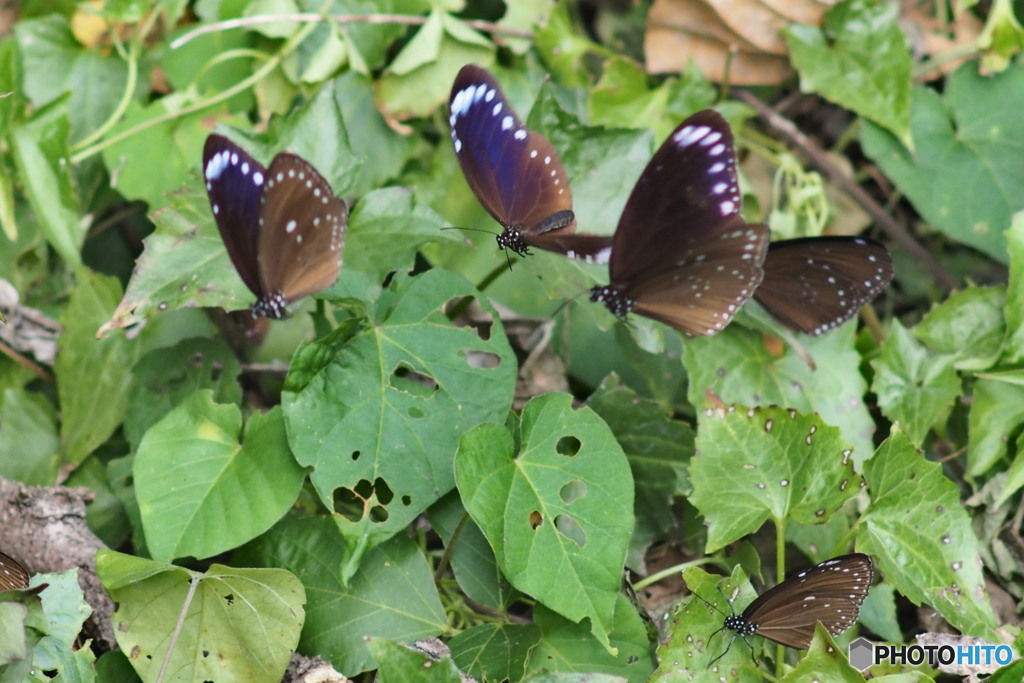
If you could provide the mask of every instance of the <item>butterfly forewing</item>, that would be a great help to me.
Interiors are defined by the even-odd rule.
[[[816,623],[821,622],[833,636],[840,634],[858,619],[860,607],[866,597],[874,579],[874,566],[869,556],[856,553],[827,560],[784,581],[763,594],[747,607],[741,616],[732,618],[740,624],[731,628],[747,635],[756,634],[794,648],[805,649],[809,647]]]
[[[230,258],[243,281],[251,291],[259,296],[259,276],[257,268],[257,246],[259,230],[258,223],[263,185],[266,175],[265,167],[226,137],[212,133],[207,139],[204,147],[203,164],[204,180],[214,218]]]
[[[737,216],[728,222],[730,228],[705,244],[692,248],[675,259],[672,267],[635,284],[630,294],[636,299],[636,312],[674,327],[690,335],[712,335],[724,328],[754,291],[761,279],[761,264],[768,240],[768,227],[762,224],[747,225]]]
[[[30,575],[22,565],[12,558],[4,553],[0,553],[0,590],[10,590],[23,589],[28,587],[30,579]]]
[[[274,298],[279,292],[286,304],[330,286],[337,280],[342,261],[342,251],[347,223],[347,206],[344,200],[335,197],[329,183],[308,163],[294,154],[283,153],[276,156],[270,165],[261,202],[258,261],[260,283],[264,296]]]
[[[683,121],[657,151],[639,178],[621,215],[615,235],[610,273],[613,282],[629,282],[669,266],[669,255],[680,255],[709,242],[732,226],[731,217],[740,214],[740,196],[731,131],[723,118],[714,110],[704,110]]]
[[[492,76],[479,66],[467,65],[458,73],[451,92],[449,123],[455,152],[468,183],[482,205],[507,230],[498,244],[524,251],[529,245],[559,251],[558,242],[546,242],[542,236],[550,231],[571,232],[575,226],[572,211],[572,199],[565,170],[556,152],[547,139],[538,133],[527,130],[509,104]],[[518,233],[524,244],[516,245],[510,233]]]
[[[893,276],[892,260],[885,246],[873,240],[857,237],[812,237],[771,243],[764,265],[765,275],[754,296],[777,319],[791,329],[813,335],[819,335],[841,324],[855,315],[861,307],[875,298],[889,283]]]

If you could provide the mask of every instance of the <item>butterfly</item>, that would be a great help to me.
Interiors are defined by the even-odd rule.
[[[12,558],[4,553],[0,552],[0,590],[9,590],[24,589],[28,587],[30,579],[29,573],[22,565]]]
[[[557,153],[545,136],[527,129],[509,104],[493,76],[483,68],[470,64],[461,69],[453,84],[449,107],[449,124],[455,153],[467,182],[478,200],[504,230],[496,239],[500,249],[509,249],[520,255],[528,255],[533,247],[599,263],[607,262],[610,251],[610,239],[606,236],[575,233],[576,224],[571,192],[566,172]]]
[[[893,276],[892,260],[886,246],[865,237],[812,237],[779,241],[771,243],[764,264],[764,276],[753,296],[780,322],[791,329],[813,335],[819,335],[841,324],[855,315],[861,307],[875,298],[889,283]]]
[[[860,608],[872,584],[875,573],[872,561],[868,555],[855,553],[826,560],[787,579],[759,596],[741,614],[726,617],[723,625],[714,635],[726,629],[736,631],[724,652],[713,660],[711,665],[727,653],[736,635],[743,637],[759,635],[789,647],[806,649],[810,646],[816,623],[821,622],[833,637],[840,634],[858,620]]]
[[[206,140],[203,157],[203,174],[213,215],[232,262],[244,283],[258,299],[249,309],[253,317],[283,318],[288,304],[332,285],[337,279],[342,261],[342,251],[347,224],[348,208],[344,200],[335,197],[329,184],[314,167],[296,154],[279,153],[266,168],[226,137],[212,133]]]
[[[714,110],[703,110],[683,121],[655,153],[632,190],[612,238],[609,264],[610,284],[591,289],[590,300],[602,302],[616,317],[622,318],[632,312],[657,320],[690,335],[712,335],[724,328],[761,283],[763,275],[762,265],[768,248],[769,230],[764,224],[747,224],[740,215],[741,202],[731,130],[725,120]]]

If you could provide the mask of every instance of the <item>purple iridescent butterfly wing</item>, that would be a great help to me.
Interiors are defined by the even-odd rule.
[[[593,289],[590,298],[601,301],[618,317],[633,311],[694,335],[712,335],[724,328],[760,283],[769,236],[767,225],[745,223],[740,215],[740,196],[731,131],[723,118],[711,109],[690,116],[670,135],[646,167],[631,194],[615,231],[610,264],[610,285]]]
[[[347,206],[343,200],[335,197],[327,181],[309,164],[296,155],[285,153],[277,155],[267,169],[231,141],[221,135],[210,135],[204,150],[204,176],[213,214],[230,257],[243,281],[258,299],[251,309],[254,316],[283,317],[287,304],[331,285],[336,279],[341,266],[342,247],[347,223]]]
[[[793,330],[813,335],[819,335],[841,324],[855,315],[861,307],[875,298],[889,283],[893,276],[892,260],[885,246],[873,240],[859,237],[811,237],[771,243],[764,265],[765,275],[754,296],[779,321]]]
[[[786,580],[764,593],[748,606],[742,614],[726,619],[726,626],[744,635],[760,635],[785,645],[800,649],[808,648],[812,639],[816,622],[821,622],[834,637],[850,627],[858,619],[860,607],[867,595],[874,579],[874,568],[870,557],[864,554],[855,553],[827,560]]]
[[[212,213],[230,258],[242,280],[258,298],[261,294],[257,262],[260,203],[265,167],[227,138],[213,133],[206,140],[203,158],[203,173]]]
[[[449,110],[449,121],[454,149],[467,182],[482,205],[505,229],[498,239],[499,246],[525,255],[532,246],[578,258],[596,260],[600,252],[607,258],[611,238],[591,235],[576,235],[571,192],[565,170],[554,148],[544,136],[527,129],[507,101],[492,75],[478,66],[466,65],[460,71],[453,84]]]

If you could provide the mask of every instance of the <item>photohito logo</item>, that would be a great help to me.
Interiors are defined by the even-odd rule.
[[[976,643],[954,645],[946,644],[895,644],[873,643],[861,636],[850,644],[848,652],[849,661],[852,666],[862,672],[874,665],[884,662],[915,666],[927,662],[931,667],[945,670],[951,667],[969,667],[980,672],[990,672],[1013,661],[1013,652],[1010,646]]]

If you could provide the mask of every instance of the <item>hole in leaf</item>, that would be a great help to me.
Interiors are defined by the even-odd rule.
[[[437,382],[428,375],[415,371],[404,364],[399,364],[392,373],[390,380],[390,386],[395,389],[415,396],[430,397],[438,388]]]
[[[581,443],[579,439],[573,436],[566,436],[559,439],[556,446],[556,450],[559,454],[567,456],[574,456],[578,453],[581,446]]]
[[[369,516],[370,520],[375,523],[382,523],[387,521],[389,514],[386,508],[382,505],[375,505],[370,509]]]
[[[555,517],[555,527],[566,537],[582,548],[586,545],[586,535],[582,527],[570,516],[565,514],[561,514]]]
[[[362,499],[368,499],[373,493],[373,485],[368,479],[361,479],[353,489],[353,492]]]
[[[587,494],[587,486],[583,481],[577,480],[573,480],[564,485],[560,491],[560,497],[565,504],[570,504]]]
[[[351,455],[351,459],[354,461],[358,460],[361,455],[361,451],[357,450],[354,450]]]
[[[340,487],[334,490],[333,499],[333,511],[343,516],[349,521],[353,523],[357,523],[362,519],[364,510],[363,499],[355,494],[350,488]]]
[[[481,339],[486,341],[490,338],[493,325],[493,317],[490,312],[481,308],[473,296],[454,297],[444,304],[442,309],[456,327],[471,327]]]
[[[531,528],[535,530],[540,527],[543,523],[543,516],[539,511],[535,510],[530,513],[529,517],[529,521]]]
[[[488,369],[500,367],[501,362],[501,358],[498,354],[471,349],[462,349],[461,354],[466,360],[467,363],[470,367],[480,369]]]
[[[394,492],[383,479],[378,477],[375,481],[375,485],[374,488],[376,497],[379,502],[385,505],[389,504],[394,498]]]
[[[224,597],[225,602],[229,605],[233,605],[234,601],[234,597],[233,594],[229,594],[225,596]]]
[[[401,500],[402,504],[407,507],[411,505],[411,496],[407,495],[402,495]]]
[[[411,417],[415,419],[419,419],[425,417],[426,413],[420,408],[416,406],[410,406],[407,410],[407,414]]]

